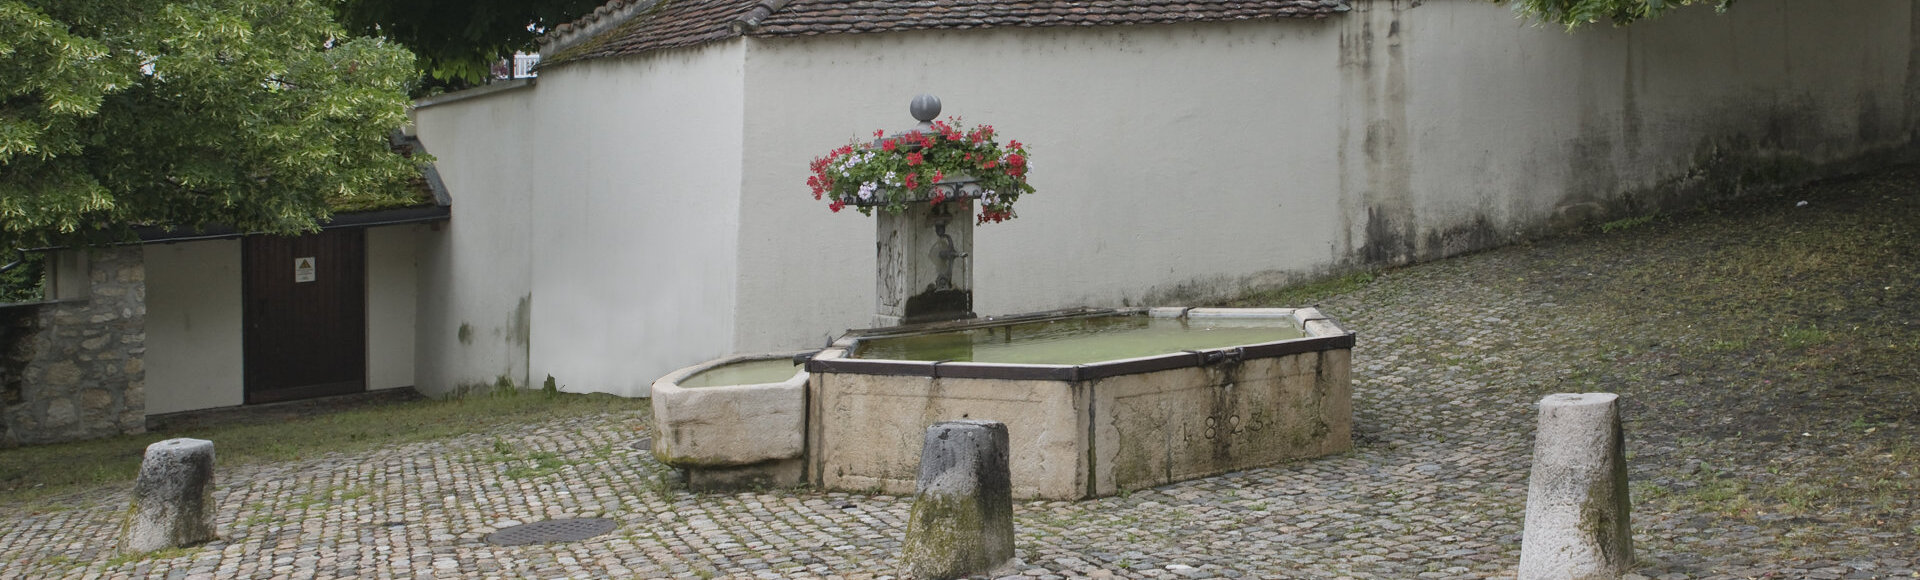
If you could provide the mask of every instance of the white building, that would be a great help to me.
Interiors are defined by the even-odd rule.
[[[907,101],[920,92],[939,95],[947,111],[1033,145],[1037,194],[1022,200],[1020,219],[975,230],[975,310],[985,315],[1088,305],[1190,304],[1257,286],[1486,248],[1553,227],[1642,214],[1672,203],[1736,194],[1745,188],[1825,175],[1909,149],[1916,124],[1918,14],[1910,1],[1748,0],[1722,15],[1703,7],[1618,29],[1600,25],[1574,33],[1517,20],[1507,8],[1489,3],[1293,0],[1192,5],[1184,2],[690,0],[665,4],[613,2],[607,15],[555,31],[537,81],[420,102],[415,121],[458,199],[449,230],[423,252],[421,326],[416,385],[431,392],[498,377],[536,384],[549,375],[569,388],[644,396],[649,382],[673,368],[730,353],[802,348],[868,321],[873,309],[873,224],[856,214],[830,214],[805,187],[808,161],[853,139],[908,127]]]
[[[854,213],[830,214],[805,186],[808,161],[859,137],[909,127],[908,100],[932,92],[969,124],[987,123],[1033,147],[1035,194],[1021,201],[1020,219],[974,232],[974,310],[986,315],[1089,305],[1187,304],[1329,273],[1454,255],[1539,233],[1844,172],[1911,155],[1920,117],[1920,12],[1910,0],[1744,0],[1726,14],[1693,7],[1623,29],[1598,25],[1572,33],[1525,23],[1499,4],[1462,0],[1252,0],[1232,3],[973,0],[680,0],[662,5],[614,0],[601,15],[554,31],[537,76],[420,101],[415,125],[453,196],[450,220],[367,227],[359,260],[365,283],[360,344],[326,343],[330,349],[365,353],[357,377],[296,376],[292,382],[362,389],[411,386],[430,395],[504,381],[637,396],[668,370],[726,354],[810,347],[871,319],[874,299],[874,224]],[[141,361],[52,396],[33,381],[74,378],[50,358],[22,373],[23,395],[7,406],[0,440],[48,425],[105,421],[130,430],[144,414],[243,404],[250,389],[245,279],[248,241],[207,240],[143,246],[144,320],[123,331]]]

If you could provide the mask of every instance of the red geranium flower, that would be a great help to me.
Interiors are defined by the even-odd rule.
[[[889,137],[885,130],[874,131],[874,140],[854,141],[810,161],[807,185],[816,200],[825,200],[834,213],[851,207],[867,215],[876,208],[894,213],[902,210],[908,198],[917,197],[937,204],[955,199],[955,192],[938,185],[949,180],[948,170],[974,183],[979,190],[998,192],[977,202],[977,218],[982,224],[1013,219],[1012,207],[1022,195],[1034,191],[1025,179],[1030,166],[1023,144],[1013,140],[1011,148],[997,143],[993,126],[964,127],[956,116],[930,122],[926,128]]]

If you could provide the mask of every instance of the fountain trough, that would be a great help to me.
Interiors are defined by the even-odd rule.
[[[728,357],[680,369],[653,382],[651,394],[655,431],[652,452],[664,464],[686,471],[688,486],[694,489],[727,489],[752,486],[788,486],[802,483],[804,444],[804,390],[809,374],[794,364],[795,352]]]
[[[923,430],[938,420],[992,419],[1009,425],[1014,496],[1031,499],[1081,499],[1348,450],[1351,445],[1350,351],[1355,337],[1315,309],[1237,309],[1131,308],[1086,310],[853,331],[807,361],[806,479],[821,488],[913,493]]]

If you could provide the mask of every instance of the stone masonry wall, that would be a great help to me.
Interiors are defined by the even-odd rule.
[[[80,297],[36,305],[11,306],[0,310],[0,447],[75,440],[143,432],[145,421],[144,379],[145,325],[145,293],[143,255],[139,245],[90,250],[86,288]]]

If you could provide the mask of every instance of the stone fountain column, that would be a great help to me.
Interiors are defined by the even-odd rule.
[[[873,327],[974,318],[972,307],[972,275],[971,260],[974,220],[972,195],[977,195],[977,187],[968,190],[969,180],[952,180],[935,185],[948,192],[949,200],[939,204],[914,203],[903,213],[876,212],[876,310]],[[912,101],[911,112],[920,123],[913,131],[932,131],[931,122],[940,112],[940,101],[931,95],[920,95]]]

